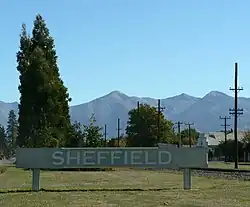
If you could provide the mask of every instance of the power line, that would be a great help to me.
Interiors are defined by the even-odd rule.
[[[243,114],[243,109],[239,108],[238,107],[238,92],[244,89],[242,87],[238,89],[238,65],[239,64],[235,63],[235,73],[234,88],[229,87],[231,88],[229,90],[233,91],[235,95],[234,101],[234,108],[230,108],[229,110],[229,114],[232,115],[234,115],[234,130],[235,148],[235,169],[238,169],[238,145],[237,128],[238,122],[237,120],[238,116]]]
[[[117,134],[118,148],[120,145],[120,129],[121,131],[120,124],[120,118],[118,118],[117,121]]]
[[[184,124],[188,126],[188,130],[189,142],[189,147],[191,148],[192,145],[191,140],[191,126],[195,124],[193,123],[186,123]]]
[[[140,113],[140,103],[141,102],[137,101],[137,111],[139,115]]]
[[[157,124],[157,141],[159,144],[160,140],[160,118],[161,112],[163,112],[165,108],[166,107],[162,107],[161,105],[161,101],[162,100],[158,99],[158,104],[157,109],[158,113]]]
[[[182,143],[181,136],[181,125],[185,123],[179,121],[175,123],[177,125],[178,133],[179,143],[178,147],[180,148]]]
[[[105,148],[107,145],[107,125],[105,123],[104,128],[104,136]]]
[[[139,120],[138,125],[138,134],[142,133],[141,132],[142,120],[140,112],[140,103],[141,102],[137,101],[137,111]],[[141,148],[141,144],[140,142],[140,146]]]
[[[224,130],[225,140],[225,145],[227,142],[227,133],[228,135],[227,127],[231,125],[227,124],[227,120],[232,118],[230,117],[226,117],[228,116],[221,117],[221,116],[218,118],[224,120],[224,124],[221,124],[221,126],[224,126]],[[227,160],[227,153],[225,153],[225,163]]]

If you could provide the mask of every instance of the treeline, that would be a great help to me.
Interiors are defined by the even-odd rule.
[[[2,127],[0,124],[0,158],[7,157],[8,157],[14,154],[15,153],[16,145],[16,141],[18,130],[18,124],[15,113],[12,109],[9,113],[8,118],[8,120],[6,130],[3,125]]]
[[[104,139],[102,127],[97,126],[94,114],[91,117],[88,125],[82,125],[77,122],[72,124],[70,121],[69,108],[69,103],[71,99],[65,86],[60,76],[54,41],[46,24],[41,15],[37,15],[34,21],[33,27],[31,35],[27,32],[26,25],[23,23],[20,38],[20,47],[17,53],[17,69],[19,73],[20,84],[18,88],[20,93],[19,111],[18,120],[15,116],[14,111],[10,112],[8,125],[6,132],[1,126],[1,144],[6,146],[11,152],[17,147],[89,147],[112,146],[139,146],[143,147],[154,146],[158,142],[175,144],[179,143],[178,133],[177,135],[173,129],[174,124],[165,118],[162,112],[158,113],[157,109],[146,104],[140,104],[138,109],[133,109],[128,113],[129,118],[126,130],[126,135],[118,138],[112,138],[108,141]],[[183,130],[181,134],[183,144],[189,144],[188,130]],[[198,134],[193,128],[191,131],[192,144],[195,144]],[[12,128],[8,128],[11,124]]]
[[[83,125],[78,122],[71,124],[70,138],[67,147],[142,147],[148,147],[155,146],[159,142],[164,143],[179,144],[179,137],[181,137],[181,141],[183,145],[189,145],[189,133],[188,129],[184,129],[179,136],[179,134],[174,132],[173,127],[174,124],[166,119],[162,113],[160,113],[159,132],[158,129],[158,114],[157,109],[146,104],[140,104],[139,112],[138,114],[138,109],[132,109],[129,113],[129,118],[126,130],[126,134],[119,137],[105,139],[103,128],[97,125],[94,114],[90,117],[88,125]],[[13,109],[9,112],[7,128],[0,126],[0,148],[2,151],[1,155],[7,157],[15,154],[15,150],[18,145],[17,143],[19,124]],[[199,135],[199,134],[195,129],[191,129],[190,133],[191,135],[191,143],[195,144]],[[41,147],[52,147],[51,143],[55,140],[54,147],[59,147],[60,145],[57,137],[53,137],[53,140]],[[160,133],[160,140],[158,140],[157,133]]]
[[[235,149],[236,151],[235,144],[235,140],[227,140],[226,142],[224,141],[221,142],[215,150],[214,156],[217,157],[222,157],[228,161],[234,161],[235,155]],[[250,161],[250,159],[248,159],[248,154],[250,151],[250,131],[246,131],[244,134],[243,139],[239,140],[238,141],[238,156],[240,161]]]

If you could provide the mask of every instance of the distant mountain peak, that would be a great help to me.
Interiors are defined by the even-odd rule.
[[[125,95],[125,94],[118,90],[115,90],[106,95],[109,96],[113,96],[116,95],[114,96],[118,95],[120,96],[121,95]]]
[[[105,97],[117,99],[126,99],[130,97],[120,91],[116,90],[113,91],[103,97]]]
[[[179,96],[187,98],[193,97],[185,93],[181,93]]]
[[[108,94],[124,94],[122,92],[118,90],[113,90],[115,91],[112,91]]]
[[[192,99],[196,98],[196,97],[191,96],[185,93],[180,93],[182,94],[171,97],[171,99]]]
[[[196,130],[203,132],[214,132],[218,130],[222,121],[217,117],[228,114],[228,108],[231,108],[234,104],[234,97],[218,91],[211,91],[203,97],[199,97],[191,96],[186,93],[180,93],[179,95],[162,99],[161,105],[165,107],[164,114],[168,119],[174,122],[180,121],[185,122],[194,122]],[[129,96],[118,90],[115,90],[89,102],[73,106],[70,107],[70,116],[72,122],[77,121],[83,124],[89,124],[89,117],[94,113],[96,116],[97,124],[100,126],[108,125],[108,137],[115,137],[117,133],[116,127],[117,123],[117,116],[121,121],[121,126],[122,132],[126,129],[126,125],[128,118],[128,112],[133,108],[137,108],[137,101],[148,104],[152,106],[157,106],[157,99],[148,97],[148,98],[143,97]],[[244,116],[241,116],[238,128],[243,129],[250,128],[250,98],[245,98],[239,97],[239,102],[240,108],[244,109]],[[18,102],[10,103],[0,102],[0,124],[6,126],[7,124],[9,111],[13,109],[18,116]],[[228,124],[233,124],[232,120],[228,120]]]
[[[227,94],[217,91],[212,91],[207,94],[205,96],[215,97],[228,96]]]

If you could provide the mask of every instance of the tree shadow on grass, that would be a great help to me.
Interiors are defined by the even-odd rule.
[[[158,191],[162,191],[175,190],[180,188],[103,188],[85,189],[46,189],[42,188],[38,191],[41,192],[127,192],[125,191],[129,192],[148,191],[153,191],[151,192]],[[8,190],[2,190],[1,189],[0,194],[20,193],[27,193],[36,192],[29,189],[12,189]]]

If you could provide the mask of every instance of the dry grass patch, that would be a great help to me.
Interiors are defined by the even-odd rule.
[[[57,207],[66,206],[99,206],[101,207],[110,206],[131,207],[129,206],[147,207],[151,206],[196,207],[222,207],[239,207],[250,206],[250,182],[244,181],[215,179],[203,177],[193,177],[193,191],[183,190],[183,178],[182,173],[163,171],[124,170],[110,172],[41,172],[41,187],[47,189],[64,189],[66,192],[12,193],[4,193],[0,194],[0,207],[18,206],[22,207],[33,206],[59,206]],[[0,175],[0,189],[4,190],[17,189],[31,189],[31,172],[13,168],[8,168],[7,172]],[[85,190],[89,189],[98,191],[90,191],[82,192],[78,191],[72,192],[67,192],[67,190]],[[144,191],[118,191],[123,189],[128,190],[146,190]],[[117,191],[102,191],[106,189],[117,189]],[[165,189],[161,191],[152,191],[156,189]]]

